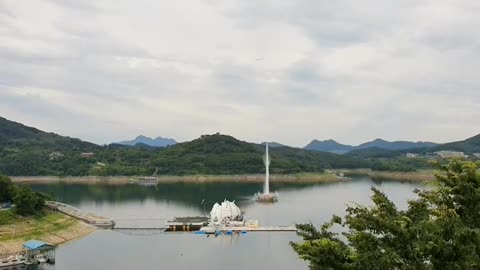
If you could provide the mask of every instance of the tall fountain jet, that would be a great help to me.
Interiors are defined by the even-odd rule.
[[[270,193],[269,182],[269,169],[270,163],[269,150],[268,143],[266,143],[265,157],[264,160],[266,172],[265,175],[265,180],[263,193],[258,193],[257,196],[256,200],[259,202],[270,202],[272,203],[278,201],[278,194],[276,193]]]
[[[264,190],[263,194],[268,194],[270,193],[269,186],[269,168],[270,164],[269,155],[269,150],[268,143],[266,143],[265,158],[264,160],[266,171],[265,179]]]

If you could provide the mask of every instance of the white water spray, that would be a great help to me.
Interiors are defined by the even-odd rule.
[[[269,156],[269,152],[268,143],[266,143],[266,152],[264,160],[266,171],[265,179],[264,190],[264,194],[270,194],[269,185],[269,167],[270,163]]]

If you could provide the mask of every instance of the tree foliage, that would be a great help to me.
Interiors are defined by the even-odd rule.
[[[385,194],[374,188],[372,197],[373,207],[354,205],[347,208],[345,217],[334,216],[332,220],[318,229],[311,224],[297,225],[299,235],[304,239],[300,242],[292,242],[291,245],[301,258],[309,262],[310,268],[315,270],[326,269],[426,269],[480,269],[480,178],[475,163],[454,161],[449,164],[441,166],[443,173],[438,175],[438,187],[432,190],[417,191],[418,199],[409,201],[407,210],[399,210]]]
[[[431,168],[429,161],[423,158],[412,158],[398,157],[400,158],[384,159],[380,159],[372,160],[371,165],[372,170],[379,171],[387,171],[408,172],[415,171],[419,169],[424,169]]]
[[[13,184],[10,178],[6,176],[0,175],[0,202],[13,202],[15,205],[15,212],[20,215],[30,215],[40,213],[40,210],[45,206],[45,200],[51,200],[51,198],[47,195],[40,193],[33,192],[29,187],[25,186],[17,186]]]
[[[15,210],[17,214],[25,216],[40,213],[45,204],[44,196],[38,194],[34,192],[28,187],[24,186],[19,186],[21,187],[17,187],[16,195],[13,199],[15,204]]]
[[[264,172],[263,160],[264,146],[238,140],[230,136],[218,134],[210,135],[205,135],[198,139],[164,148],[129,147],[116,145],[108,146],[97,146],[82,143],[56,135],[32,135],[30,131],[30,137],[2,141],[0,136],[0,174],[29,176],[34,175],[80,176],[89,175],[109,176],[114,175],[151,175],[158,166],[160,174],[170,175],[207,174],[255,174]],[[271,149],[272,160],[271,169],[272,173],[283,174],[302,172],[322,172],[326,169],[335,168],[354,168],[369,167],[370,163],[360,159],[328,153],[314,152],[288,147],[277,147]],[[83,152],[95,152],[95,158],[83,158],[79,155]],[[53,152],[61,152],[63,157],[50,160],[49,155]],[[56,141],[58,136],[58,143],[50,143]],[[96,162],[104,164],[100,166]]]
[[[0,203],[3,202],[11,202],[15,194],[15,188],[10,178],[0,175]]]

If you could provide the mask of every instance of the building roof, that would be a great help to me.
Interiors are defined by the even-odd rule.
[[[41,241],[35,240],[29,240],[23,244],[23,247],[30,250],[35,250],[39,249],[52,248],[53,246],[47,243]]]

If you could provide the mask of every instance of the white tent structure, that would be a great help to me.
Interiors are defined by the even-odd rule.
[[[209,220],[213,223],[217,223],[226,224],[232,221],[243,221],[243,216],[241,211],[237,205],[233,202],[232,202],[225,200],[221,204],[215,203],[210,213],[211,220]]]

